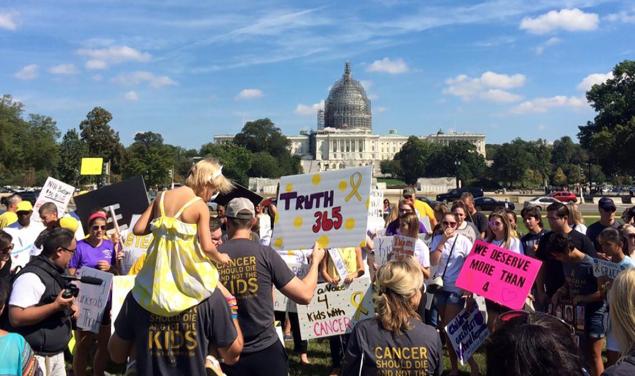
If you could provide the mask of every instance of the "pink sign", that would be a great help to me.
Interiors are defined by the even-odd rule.
[[[521,309],[540,269],[542,262],[533,258],[512,252],[504,248],[487,243],[478,239],[464,263],[456,282],[456,286],[482,296],[495,302],[513,309]]]

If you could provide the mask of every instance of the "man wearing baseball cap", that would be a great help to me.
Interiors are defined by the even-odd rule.
[[[12,267],[14,271],[17,266],[24,267],[30,261],[31,257],[39,255],[41,251],[34,243],[39,235],[45,227],[40,222],[31,222],[31,217],[33,210],[31,202],[25,200],[18,202],[16,210],[18,221],[3,229],[12,236],[13,245],[13,249],[11,253],[12,261]]]
[[[420,200],[416,200],[416,190],[412,187],[406,187],[402,192],[402,196],[404,200],[414,208],[416,213],[419,220],[423,220],[424,217],[428,217],[430,222],[430,229],[426,230],[430,231],[436,226],[437,222],[433,209],[426,203]]]
[[[300,304],[309,304],[316,289],[319,264],[326,252],[314,245],[309,270],[306,276],[301,280],[294,274],[275,250],[249,239],[252,225],[255,220],[255,211],[253,203],[245,198],[233,198],[226,207],[228,240],[219,247],[219,252],[227,254],[232,258],[228,266],[219,266],[220,280],[227,289],[236,297],[238,308],[238,320],[244,336],[244,346],[239,361],[233,365],[223,365],[223,370],[228,376],[239,375],[261,375],[284,376],[288,375],[288,360],[286,352],[277,335],[274,326],[274,314],[272,292],[274,286],[293,301]]]
[[[598,252],[602,252],[598,239],[599,234],[607,227],[619,228],[620,224],[615,218],[616,207],[614,201],[608,197],[602,197],[598,203],[598,210],[600,214],[600,220],[594,223],[587,228],[586,235],[590,238]]]

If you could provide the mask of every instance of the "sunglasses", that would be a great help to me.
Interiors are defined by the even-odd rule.
[[[76,252],[77,248],[73,249],[69,249],[64,247],[62,247],[61,246],[59,247],[65,251],[70,252],[68,253],[74,254]]]
[[[489,226],[493,227],[502,226],[503,224],[502,222],[494,221],[489,221]]]
[[[450,227],[455,227],[457,224],[457,222],[452,222],[444,221],[441,223],[445,226]]]
[[[96,225],[91,227],[91,229],[94,231],[101,230],[105,230],[106,228],[106,226],[105,225],[99,226]]]
[[[536,311],[532,313],[526,311],[518,310],[513,310],[502,313],[498,316],[494,323],[493,331],[513,321],[522,324],[533,324],[536,320],[533,318],[543,318],[547,317],[550,319],[555,319],[561,324],[569,331],[571,335],[575,335],[575,328],[571,325],[566,322],[562,319],[552,315],[545,313]]]

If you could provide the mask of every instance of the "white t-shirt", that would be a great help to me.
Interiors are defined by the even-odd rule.
[[[420,239],[417,239],[415,244],[414,251],[414,257],[419,263],[422,267],[426,268],[430,267],[430,251],[425,242]]]
[[[36,256],[41,253],[41,249],[34,246],[34,243],[38,236],[45,228],[41,223],[31,222],[29,226],[24,227],[16,223],[16,227],[6,227],[3,230],[12,236],[12,240],[13,248],[11,252],[12,264],[12,270],[19,266],[24,267],[30,260],[31,256]]]
[[[522,247],[521,243],[519,239],[515,237],[511,237],[510,244],[509,248],[505,247],[504,247],[502,239],[501,241],[495,239],[491,241],[491,243],[497,246],[502,247],[511,251],[518,254],[522,254]]]
[[[575,224],[574,230],[579,232],[583,234],[584,235],[586,235],[587,230],[587,226],[584,224]]]
[[[17,278],[14,282],[11,294],[9,301],[9,305],[16,306],[22,308],[27,308],[38,304],[44,293],[46,288],[40,278],[34,273],[24,273]]]
[[[459,293],[463,290],[455,286],[455,282],[459,274],[465,260],[472,248],[473,244],[466,236],[456,233],[453,237],[446,240],[442,247],[442,254],[440,262],[431,276],[431,278],[442,275],[447,263],[447,269],[445,273],[443,290],[453,292]],[[444,236],[440,234],[434,237],[432,242],[431,249],[436,250]],[[452,249],[454,243],[454,249]]]

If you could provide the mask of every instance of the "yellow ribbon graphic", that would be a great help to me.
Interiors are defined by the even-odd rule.
[[[361,314],[366,315],[368,315],[369,311],[364,307],[362,303],[363,303],[364,293],[360,291],[355,291],[351,296],[351,304],[355,307],[356,311],[353,317],[354,320],[359,320]]]
[[[362,179],[362,177],[361,173],[357,172],[351,175],[349,180],[351,187],[351,192],[345,197],[345,201],[348,202],[354,195],[361,203],[362,199],[362,198],[358,191],[358,190],[361,185]]]

